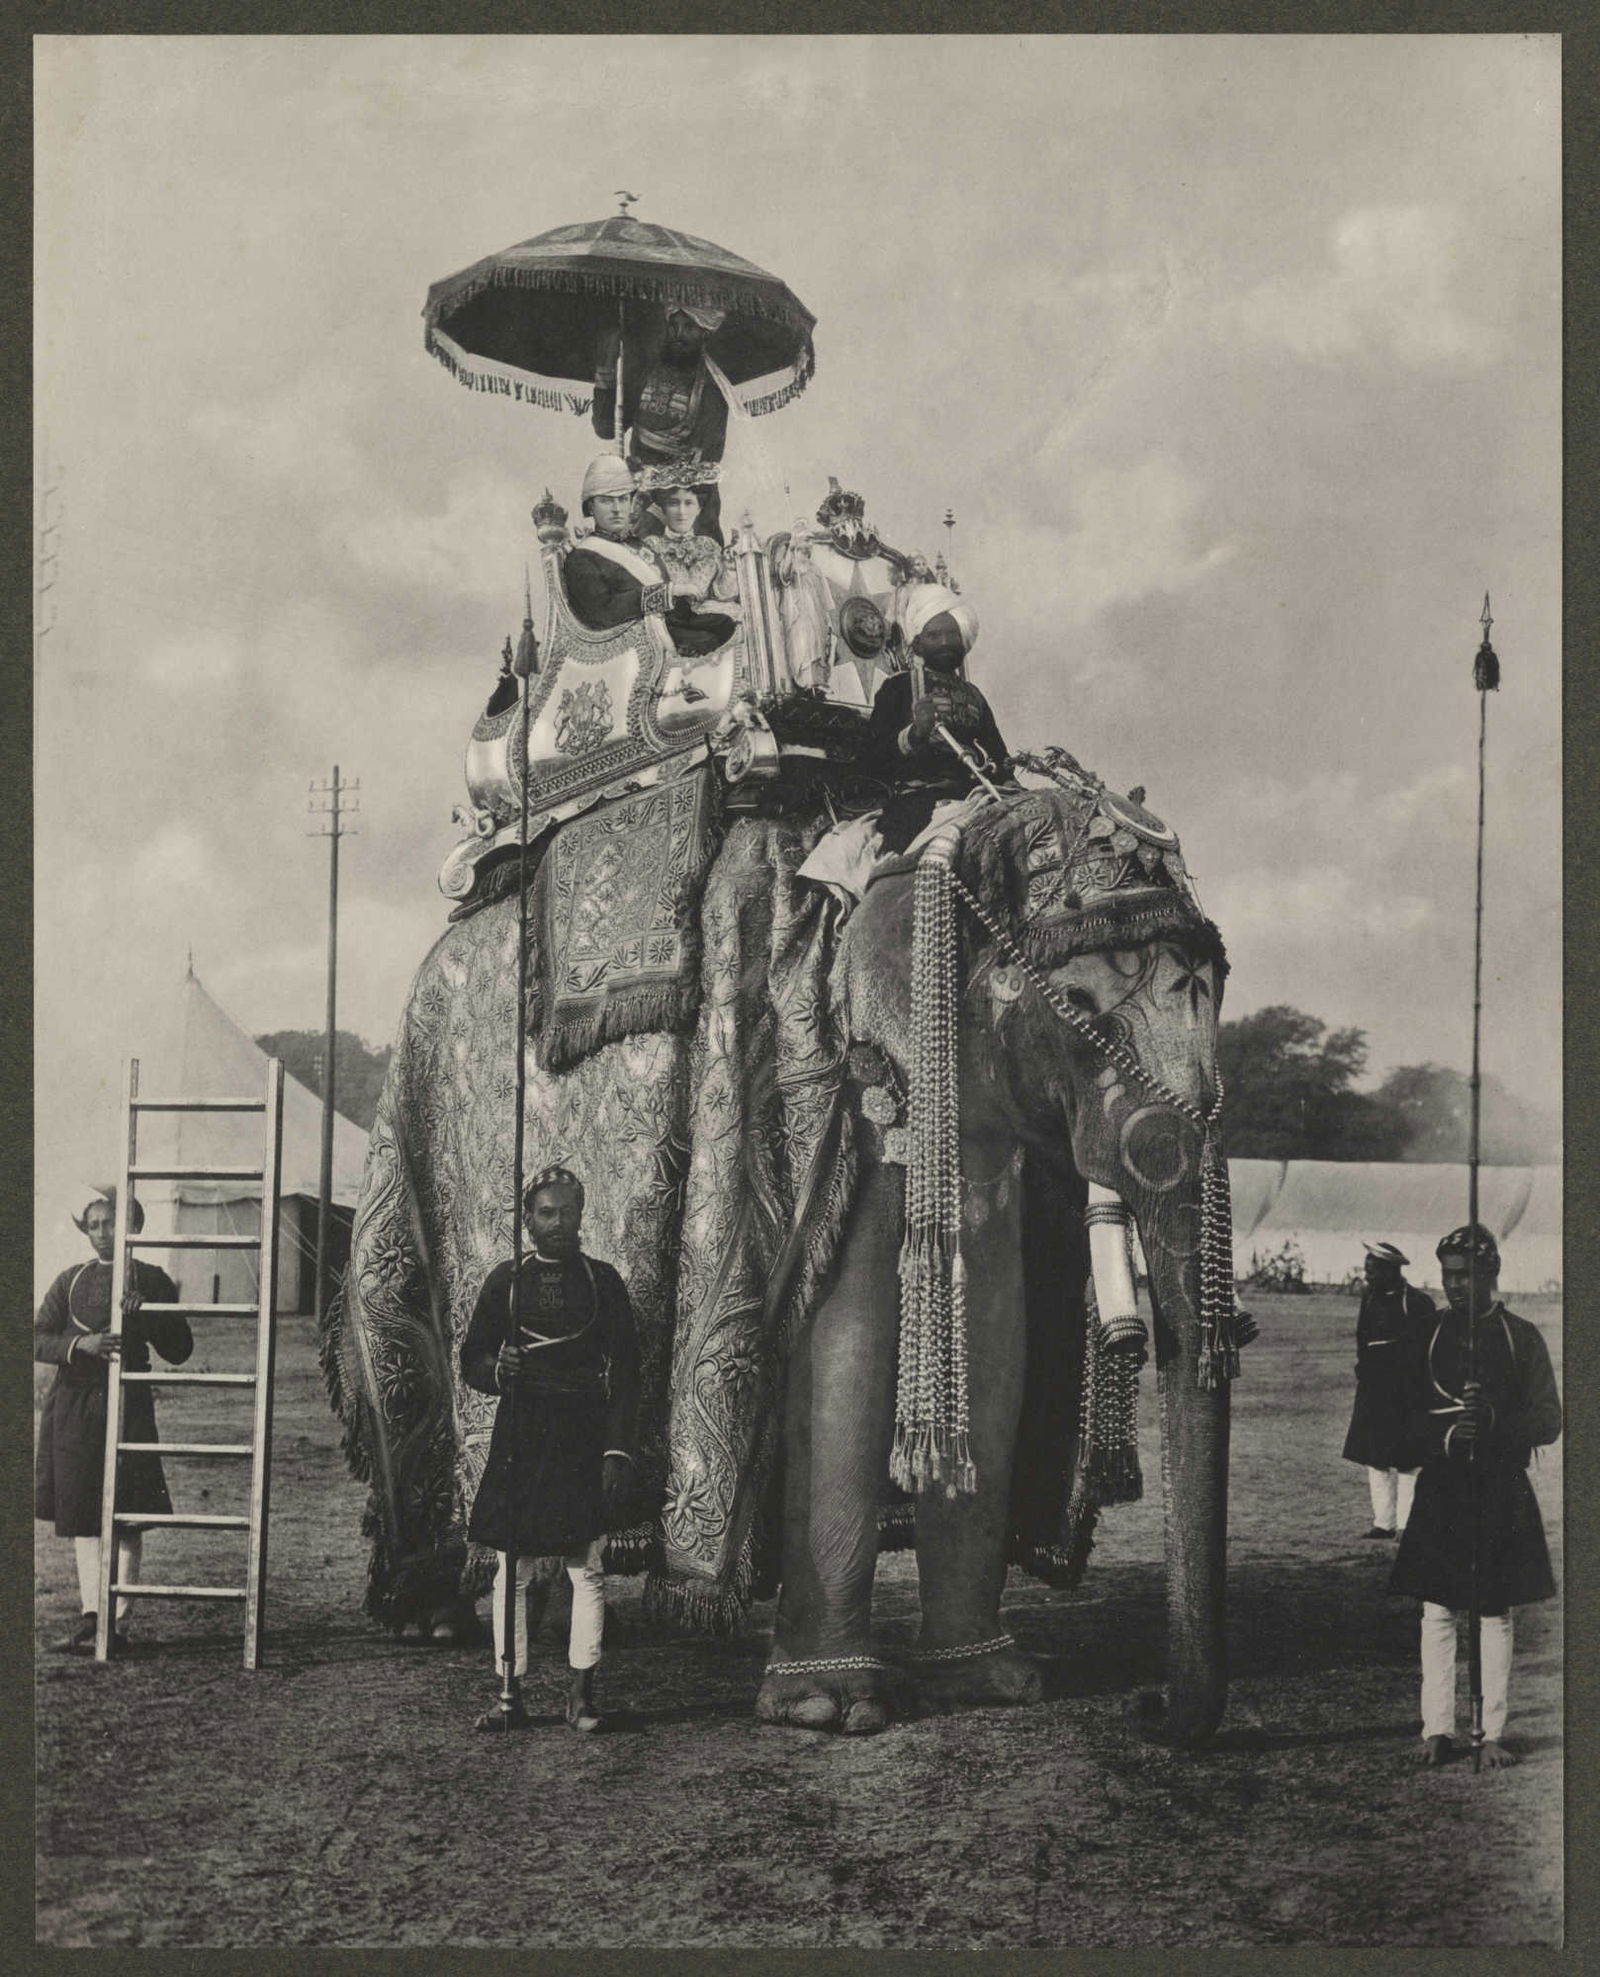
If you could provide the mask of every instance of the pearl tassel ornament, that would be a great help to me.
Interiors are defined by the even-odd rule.
[[[958,830],[948,827],[932,836],[921,855],[915,881],[911,981],[912,1066],[908,1101],[905,1232],[900,1261],[901,1315],[896,1421],[889,1473],[909,1493],[941,1485],[949,1496],[974,1492],[977,1478],[971,1454],[966,1327],[966,1270],[960,1247],[962,1196],[959,1119],[959,951],[952,866],[960,843]]]

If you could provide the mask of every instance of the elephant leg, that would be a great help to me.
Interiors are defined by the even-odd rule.
[[[783,1581],[774,1630],[773,1655],[756,1705],[759,1720],[862,1735],[881,1729],[890,1720],[889,1672],[871,1649],[871,1598],[878,1546],[878,1513],[892,1435],[901,1207],[898,1181],[878,1167],[864,1172],[831,1288],[790,1355],[787,1379]]]
[[[962,1239],[967,1279],[970,1446],[978,1477],[976,1493],[952,1498],[935,1489],[918,1497],[916,1540],[921,1599],[921,1627],[913,1671],[919,1694],[927,1704],[944,1707],[1037,1701],[1043,1689],[1035,1664],[1009,1645],[993,1645],[1001,1635],[1000,1602],[1006,1574],[1012,1471],[1026,1363],[1026,1317],[1021,1249],[1020,1176],[1012,1174],[1009,1183],[970,1188]],[[995,1152],[986,1148],[974,1154],[969,1170],[980,1174],[997,1166]]]

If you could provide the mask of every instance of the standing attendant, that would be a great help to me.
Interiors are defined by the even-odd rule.
[[[603,1534],[624,1524],[635,1448],[639,1366],[635,1319],[625,1285],[611,1265],[583,1253],[580,1240],[584,1195],[581,1179],[565,1167],[550,1166],[533,1179],[522,1202],[533,1252],[522,1263],[520,1331],[512,1333],[513,1261],[497,1264],[484,1282],[461,1351],[462,1376],[476,1391],[500,1394],[485,1471],[469,1518],[468,1538],[498,1552],[494,1621],[496,1664],[503,1662],[507,1553],[516,1554],[514,1672],[520,1681],[527,1669],[526,1592],[539,1557],[562,1556],[573,1586],[566,1721],[576,1731],[600,1729],[593,1693],[594,1671],[601,1658],[604,1620]],[[509,1728],[503,1703],[478,1718],[479,1730]]]
[[[110,1333],[116,1190],[99,1190],[75,1222],[95,1251],[91,1261],[64,1270],[47,1290],[34,1322],[34,1360],[57,1368],[40,1420],[35,1481],[35,1517],[52,1521],[57,1535],[74,1539],[82,1613],[79,1624],[56,1648],[62,1652],[90,1654],[96,1633],[109,1367],[120,1350],[128,1371],[149,1371],[151,1346],[173,1365],[188,1360],[194,1345],[188,1322],[179,1315],[146,1313],[144,1303],[177,1303],[179,1289],[159,1267],[133,1259],[123,1302],[123,1330],[120,1339]],[[119,1457],[116,1500],[119,1511],[170,1514],[172,1509],[160,1457],[152,1453],[126,1452]],[[124,1440],[153,1442],[157,1436],[151,1387],[137,1382],[124,1388]],[[129,1529],[118,1537],[114,1582],[128,1585],[138,1579],[142,1549],[140,1533]],[[113,1642],[126,1649],[127,1598],[118,1598]],[[129,1208],[130,1230],[137,1235],[145,1220],[136,1200]]]
[[[1406,1529],[1417,1475],[1415,1459],[1406,1449],[1405,1398],[1409,1368],[1426,1348],[1437,1310],[1431,1298],[1404,1280],[1403,1270],[1409,1260],[1393,1243],[1365,1243],[1364,1285],[1357,1325],[1356,1397],[1343,1450],[1343,1459],[1366,1466],[1372,1513],[1369,1539],[1390,1539]]]
[[[1516,1761],[1503,1745],[1513,1647],[1512,1608],[1552,1597],[1555,1589],[1538,1505],[1526,1472],[1533,1449],[1554,1442],[1561,1432],[1562,1412],[1547,1347],[1534,1325],[1509,1311],[1498,1301],[1499,1254],[1493,1236],[1480,1225],[1465,1225],[1444,1238],[1437,1248],[1447,1304],[1414,1371],[1407,1396],[1407,1433],[1422,1455],[1412,1514],[1395,1561],[1389,1590],[1421,1599],[1422,1761],[1436,1767],[1452,1756],[1456,1698],[1457,1621],[1471,1603],[1474,1567],[1481,1622],[1484,1765],[1494,1768]],[[1475,1367],[1469,1344],[1468,1317],[1475,1300],[1477,1310]]]

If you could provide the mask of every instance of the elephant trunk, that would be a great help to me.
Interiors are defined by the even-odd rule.
[[[1164,1490],[1168,1605],[1168,1684],[1166,1707],[1146,1727],[1162,1741],[1191,1745],[1208,1740],[1222,1719],[1227,1690],[1225,1581],[1230,1397],[1228,1380],[1211,1377],[1208,1343],[1201,1326],[1201,1261],[1193,1246],[1163,1241],[1164,1213],[1139,1217],[1156,1325]]]

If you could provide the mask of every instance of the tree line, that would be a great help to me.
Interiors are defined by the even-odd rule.
[[[1219,1063],[1226,1086],[1225,1129],[1228,1154],[1238,1158],[1458,1162],[1467,1159],[1470,1115],[1469,1080],[1463,1073],[1431,1062],[1394,1068],[1373,1091],[1355,1090],[1369,1062],[1366,1034],[1358,1028],[1331,1029],[1319,1019],[1287,1005],[1273,1005],[1219,1026]],[[1540,1164],[1561,1158],[1560,1134],[1552,1116],[1518,1097],[1494,1076],[1484,1075],[1481,1091],[1481,1157],[1487,1164]]]
[[[1228,1153],[1240,1158],[1460,1162],[1468,1156],[1469,1082],[1463,1073],[1432,1063],[1398,1067],[1371,1092],[1354,1089],[1368,1063],[1368,1040],[1360,1028],[1329,1029],[1320,1019],[1287,1005],[1273,1005],[1219,1026],[1219,1060],[1227,1091],[1225,1124]],[[1560,1159],[1560,1135],[1550,1115],[1520,1099],[1493,1076],[1484,1077],[1482,1092],[1482,1157],[1488,1164],[1535,1164]],[[335,1102],[341,1114],[370,1131],[391,1054],[344,1030],[337,1032]],[[263,1034],[254,1040],[320,1098],[324,1036],[321,1031],[297,1030]]]

